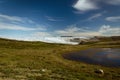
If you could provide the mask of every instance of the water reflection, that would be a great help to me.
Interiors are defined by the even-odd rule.
[[[71,53],[65,54],[64,53],[63,57],[70,60],[81,61],[93,64],[97,64],[105,66],[118,67],[120,67],[120,49],[110,48],[94,48],[86,50],[85,50],[78,52]]]

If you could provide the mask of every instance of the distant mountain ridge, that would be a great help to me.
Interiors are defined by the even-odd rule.
[[[82,44],[85,43],[83,44],[88,43],[91,42],[89,43],[100,42],[113,41],[120,41],[120,36],[112,36],[108,37],[104,36],[95,36],[90,38],[84,37],[80,37],[66,36],[63,36],[59,37],[45,37],[44,39],[38,40],[36,41],[39,41],[49,43],[55,43],[66,44],[70,44],[75,45]],[[15,39],[14,39],[0,38],[0,40],[7,40],[7,41],[11,40],[15,40]],[[16,40],[17,41],[25,41],[23,40]]]
[[[101,41],[116,41],[120,40],[120,36],[112,36],[108,37],[102,36],[96,36],[93,38],[95,38]]]

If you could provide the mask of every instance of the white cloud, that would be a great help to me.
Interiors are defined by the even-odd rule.
[[[62,30],[58,30],[52,33],[59,35],[60,36],[69,36],[80,37],[84,37],[99,36],[120,36],[120,27],[115,27],[108,25],[103,25],[96,31],[89,30],[77,27],[75,26],[77,25],[74,25],[70,26]],[[76,43],[72,43],[63,38],[59,37],[52,37],[54,36],[50,33],[48,32],[44,32],[43,31],[39,32],[33,32],[32,34],[28,34],[27,38],[25,35],[16,35],[18,36],[9,35],[3,36],[5,35],[0,35],[0,37],[14,39],[20,40],[33,41],[40,41],[52,43],[56,43],[69,44],[78,44]],[[13,29],[13,31],[15,27],[16,29],[17,30],[37,30],[33,28],[27,28],[19,26],[16,26],[12,28],[10,27],[6,27],[9,29]]]
[[[76,32],[80,30],[80,28],[76,27],[73,25],[71,26],[67,26],[69,27],[65,29],[65,32],[72,32],[70,33],[75,32]]]
[[[107,17],[106,20],[109,21],[114,22],[118,22],[119,21],[120,23],[120,16],[113,16],[111,17]]]
[[[120,36],[120,27],[112,27],[109,25],[104,25],[100,27],[99,33],[103,34],[101,35],[112,36]]]
[[[110,26],[108,25],[103,25],[102,27],[101,25],[99,32],[103,33],[110,29]]]
[[[120,5],[120,0],[79,0],[73,5],[73,9],[74,8],[81,11],[86,11],[98,9],[102,7],[101,5],[100,7],[101,3],[112,5]],[[99,5],[99,6],[98,7],[98,5]]]
[[[92,36],[96,36],[101,35],[97,32],[93,31],[86,30],[88,29],[79,28],[74,25],[71,26],[73,27],[70,26],[67,28],[63,30],[59,30],[55,31],[55,33],[61,36],[72,36],[79,37],[83,37],[86,36],[84,37]]]
[[[120,36],[120,27],[115,27],[108,25],[103,25],[96,31],[89,30],[77,27],[72,25],[72,28],[71,26],[66,28],[62,30],[57,30],[53,32],[55,34],[59,36],[69,36],[80,37],[84,37],[99,36]],[[46,32],[40,31],[42,32],[35,32],[31,34],[33,39],[36,40],[34,39],[39,40],[37,39],[44,37],[42,38],[47,37],[51,37],[55,36],[51,34],[52,33]],[[23,31],[30,30],[37,30],[34,28],[27,28],[19,26],[15,26],[12,28],[7,26],[7,28],[4,28],[6,29],[19,30],[25,30]],[[1,29],[4,29],[2,26],[2,28],[0,28]]]
[[[79,43],[75,42],[71,42],[66,40],[66,39],[59,37],[46,37],[42,40],[40,41],[51,43],[55,43],[68,44],[77,45]]]
[[[77,3],[73,5],[74,8],[78,10],[83,11],[91,10],[98,9],[97,5],[93,2],[89,0],[79,0],[76,2]]]
[[[34,32],[36,33],[32,34],[33,36],[38,37],[48,37],[52,36],[50,33],[46,32]]]
[[[61,36],[71,36],[80,37],[84,37],[97,36],[118,36],[119,35],[120,37],[120,27],[112,27],[109,25],[104,25],[100,27],[101,28],[96,31],[88,30],[76,27],[77,26],[71,27],[69,27],[63,30],[59,30],[55,31],[55,33]]]
[[[59,34],[64,34],[62,35],[67,34],[71,35],[76,32],[80,31],[84,32],[82,31],[88,31],[81,28],[76,27],[76,25],[70,25],[72,26],[68,26],[67,28],[63,30],[60,30],[54,31]]]
[[[96,36],[100,36],[101,34],[95,31],[82,32],[79,31],[75,32],[67,32],[63,30],[64,31],[60,30],[62,31],[56,31],[57,34],[64,36],[68,36],[81,37],[85,37]]]

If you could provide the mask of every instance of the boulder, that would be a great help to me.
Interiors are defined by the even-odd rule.
[[[104,72],[102,69],[97,69],[99,70],[95,70],[95,73],[100,74],[102,74],[103,76]]]

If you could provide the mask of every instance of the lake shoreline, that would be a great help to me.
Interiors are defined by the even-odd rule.
[[[118,54],[120,50],[119,48],[90,48],[88,49],[79,51],[67,53],[65,53],[61,56],[63,56],[63,58],[70,60],[79,62],[83,62],[87,64],[98,65],[104,66],[107,67],[120,67],[120,62],[119,64],[120,60],[119,56],[120,54]],[[116,62],[115,61],[113,62],[112,60],[117,60],[115,59],[117,58],[118,59],[117,62],[119,63],[115,64]],[[115,50],[118,50],[117,54],[113,54],[115,53]],[[99,55],[95,53],[99,53],[102,52],[102,54],[99,54]],[[100,61],[95,61],[95,59],[98,60]],[[112,49],[114,52],[114,53],[112,53]],[[109,59],[113,59],[111,60]]]

